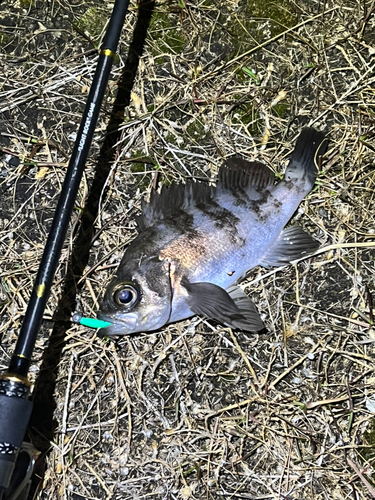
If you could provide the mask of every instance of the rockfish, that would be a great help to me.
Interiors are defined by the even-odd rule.
[[[100,331],[104,335],[122,335],[156,330],[167,324],[188,318],[194,315],[201,315],[233,328],[249,331],[263,330],[264,325],[252,301],[237,284],[255,266],[281,266],[312,252],[320,245],[313,238],[299,227],[294,225],[284,228],[302,200],[313,188],[317,172],[318,157],[326,152],[327,144],[324,133],[306,127],[301,132],[282,181],[276,182],[274,173],[264,164],[235,157],[227,159],[219,170],[216,186],[194,181],[162,188],[160,192],[152,191],[149,202],[142,205],[143,216],[138,220],[139,234],[128,246],[116,272],[105,293],[98,318],[112,323]]]

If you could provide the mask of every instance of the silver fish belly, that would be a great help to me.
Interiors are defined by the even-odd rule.
[[[139,221],[140,234],[127,248],[115,275],[107,289],[98,315],[99,319],[108,321],[112,324],[101,331],[105,335],[119,335],[156,330],[169,323],[185,319],[196,314],[206,316],[232,328],[254,331],[262,330],[264,325],[252,301],[236,284],[255,266],[277,266],[285,264],[315,250],[319,244],[298,226],[284,228],[302,200],[314,186],[317,171],[316,164],[318,157],[326,152],[327,144],[324,134],[312,128],[304,128],[300,134],[283,179],[276,184],[274,173],[263,164],[238,158],[229,158],[220,169],[216,187],[194,182],[163,188],[160,193],[152,191],[149,203],[143,205],[143,215]]]

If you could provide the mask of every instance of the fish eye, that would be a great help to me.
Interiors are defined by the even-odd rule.
[[[131,308],[138,302],[139,298],[139,293],[135,286],[128,284],[121,284],[114,292],[113,297],[114,301],[117,305],[126,307],[127,309]]]

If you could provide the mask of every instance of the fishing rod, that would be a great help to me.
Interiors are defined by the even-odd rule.
[[[32,402],[28,400],[31,385],[27,377],[33,351],[56,270],[73,208],[89,151],[97,120],[129,3],[129,0],[116,0],[100,51],[96,70],[63,185],[29,302],[15,348],[7,371],[0,376],[0,500],[16,500],[25,481],[15,486],[12,477],[18,470],[25,469],[25,478],[31,477],[30,465],[19,464],[17,459],[25,459],[25,453],[20,453],[21,447],[32,410]],[[26,445],[26,455],[30,457],[31,465],[33,452]]]

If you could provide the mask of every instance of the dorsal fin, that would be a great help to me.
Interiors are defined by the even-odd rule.
[[[222,187],[232,190],[241,189],[245,190],[253,188],[261,190],[273,185],[275,181],[275,175],[267,166],[260,162],[256,161],[250,161],[236,157],[232,157],[227,159],[221,167],[219,171],[218,179]]]
[[[228,158],[219,170],[217,188],[210,186],[206,183],[190,180],[183,184],[173,184],[169,187],[163,186],[159,192],[152,189],[149,202],[142,200],[142,216],[136,219],[141,232],[162,220],[177,216],[181,211],[190,212],[196,205],[204,203],[210,204],[218,193],[228,190],[235,193],[237,197],[257,199],[261,191],[273,185],[275,181],[275,177],[272,171],[265,165],[259,162],[251,162],[241,158]]]
[[[173,184],[168,187],[163,185],[160,192],[153,190],[151,191],[149,203],[142,199],[142,214],[137,221],[139,228],[142,231],[160,221],[177,215],[182,211],[188,211],[199,203],[208,202],[213,198],[215,192],[215,188],[205,183],[190,180],[185,184]]]

